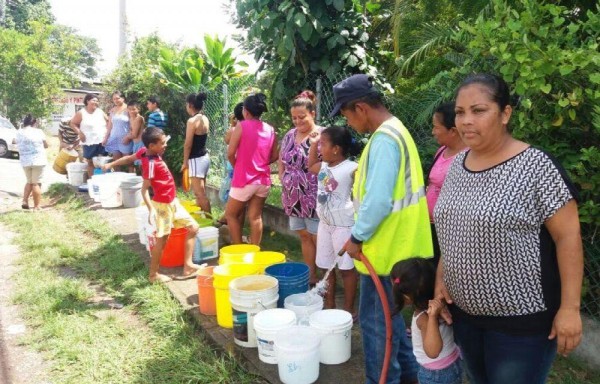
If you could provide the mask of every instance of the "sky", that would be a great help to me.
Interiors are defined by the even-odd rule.
[[[182,44],[188,46],[196,45],[202,47],[204,34],[218,34],[220,38],[241,33],[230,23],[230,16],[225,13],[224,6],[229,6],[229,0],[127,0],[128,37],[129,43],[136,37],[143,37],[155,32],[165,41]],[[116,67],[119,47],[119,0],[108,0],[93,2],[78,0],[49,0],[57,22],[75,29],[82,35],[95,38],[101,50],[102,61],[98,62],[98,69],[101,75],[106,74]],[[254,70],[257,66],[251,55],[242,55],[242,59],[250,65],[250,70]],[[234,40],[229,37],[227,47],[235,47],[238,54],[242,54]]]

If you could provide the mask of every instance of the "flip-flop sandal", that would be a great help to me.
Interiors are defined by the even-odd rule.
[[[173,276],[172,279],[176,281],[183,281],[195,278],[197,277],[197,273],[195,272],[192,273],[188,275]]]
[[[21,206],[22,209],[26,210],[30,209],[29,208],[28,204],[24,204],[24,202]]]

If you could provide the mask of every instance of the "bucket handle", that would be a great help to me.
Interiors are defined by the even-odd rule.
[[[262,299],[259,299],[257,302],[257,304],[261,306],[263,309],[264,310],[268,309],[265,305],[264,303],[263,305]],[[266,305],[269,305],[278,300],[278,297],[266,303]]]

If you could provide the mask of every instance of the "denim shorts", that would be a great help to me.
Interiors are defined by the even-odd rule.
[[[428,369],[422,366],[419,367],[418,376],[418,380],[420,384],[462,384],[463,380],[463,373],[460,359],[458,359],[453,363],[444,369],[434,370]]]
[[[91,160],[93,157],[98,156],[102,156],[105,154],[105,150],[102,144],[94,144],[92,145],[83,145],[83,157],[86,159]]]
[[[304,218],[293,216],[289,216],[289,226],[291,230],[296,231],[302,230],[306,230],[313,235],[317,235],[318,231],[319,219],[315,218]]]

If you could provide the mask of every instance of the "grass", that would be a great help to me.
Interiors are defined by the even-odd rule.
[[[22,252],[21,273],[16,276],[16,290],[12,299],[23,306],[25,319],[32,329],[24,342],[42,352],[51,363],[51,382],[59,383],[261,383],[261,379],[246,372],[232,356],[219,354],[210,348],[199,331],[164,286],[148,284],[147,269],[137,254],[133,253],[112,229],[92,212],[86,209],[70,188],[52,186],[50,195],[60,198],[56,209],[35,213],[14,212],[0,215],[0,221],[18,234],[15,240]],[[104,304],[92,300],[97,293],[89,283],[100,284],[105,292],[124,305],[122,310],[111,310]]]

